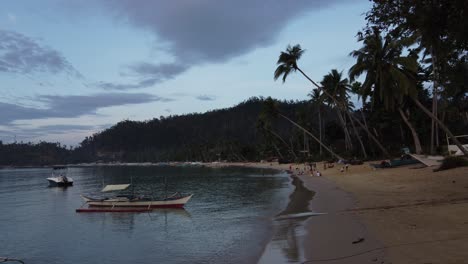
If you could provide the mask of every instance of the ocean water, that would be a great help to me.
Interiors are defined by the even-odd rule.
[[[273,234],[272,217],[286,207],[291,189],[290,178],[285,174],[270,170],[242,168],[221,168],[152,166],[152,167],[123,166],[119,167],[99,167],[69,168],[68,175],[74,179],[74,186],[66,188],[49,188],[46,178],[50,176],[51,169],[0,169],[0,257],[16,257],[28,263],[42,264],[59,263],[98,263],[102,264],[131,263],[255,263]],[[96,195],[105,184],[132,183],[134,192],[160,196],[164,193],[164,176],[166,176],[168,190],[195,194],[183,209],[157,209],[150,213],[76,213],[75,210],[84,204],[79,194]]]

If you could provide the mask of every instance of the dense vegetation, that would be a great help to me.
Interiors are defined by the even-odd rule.
[[[445,152],[446,135],[452,144],[467,144],[453,135],[468,134],[468,18],[468,7],[465,0],[373,0],[373,5],[366,15],[367,23],[357,34],[357,41],[362,44],[362,48],[349,52],[356,62],[350,69],[333,69],[316,83],[298,66],[304,52],[300,45],[289,46],[279,57],[274,77],[285,82],[290,73],[300,72],[305,79],[304,85],[312,84],[309,101],[291,102],[277,101],[270,98],[252,98],[234,107],[197,114],[174,116],[141,122],[127,120],[85,139],[78,148],[71,150],[49,143],[0,145],[0,165],[44,164],[70,162],[105,161],[128,161],[132,162],[185,160],[190,161],[206,161],[223,160],[238,161],[277,158],[281,160],[308,160],[332,158],[356,158],[366,159],[396,155],[403,146],[411,147],[411,152],[432,154]],[[363,106],[358,110],[350,99],[352,94],[359,96]]]

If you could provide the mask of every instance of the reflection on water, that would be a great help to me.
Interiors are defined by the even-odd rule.
[[[29,263],[47,264],[52,263],[102,263],[106,264],[123,263],[248,263],[255,262],[268,238],[271,226],[270,218],[281,209],[289,191],[288,178],[283,174],[278,174],[270,170],[258,170],[242,168],[213,169],[207,168],[151,167],[98,167],[94,168],[71,168],[68,175],[74,179],[75,185],[68,188],[48,188],[47,178],[50,174],[50,169],[36,169],[0,170],[0,207],[5,213],[0,214],[0,256],[12,256],[19,257]],[[75,209],[79,208],[83,202],[79,194],[98,194],[104,185],[133,182],[135,193],[146,193],[153,192],[155,196],[164,193],[164,176],[167,176],[168,190],[195,194],[184,210],[176,209],[163,209],[140,213],[75,213]]]
[[[300,251],[300,243],[298,240],[301,235],[303,235],[302,224],[309,216],[298,217],[293,215],[296,214],[310,212],[308,207],[309,203],[313,198],[315,192],[308,190],[300,179],[296,177],[292,177],[292,183],[294,187],[294,191],[289,195],[289,202],[286,208],[282,212],[277,215],[278,219],[274,223],[274,232],[273,239],[267,247],[260,263],[271,263],[300,262],[303,258],[303,252]]]

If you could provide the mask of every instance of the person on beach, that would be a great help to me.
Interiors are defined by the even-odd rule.
[[[346,164],[345,167],[346,173],[348,170],[348,168],[349,164]]]
[[[321,174],[318,170],[316,173],[317,178],[318,177],[322,176],[321,175]]]
[[[340,172],[343,173],[344,171],[344,167],[341,167]]]

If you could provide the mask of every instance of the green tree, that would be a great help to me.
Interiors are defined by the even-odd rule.
[[[430,59],[424,60],[424,64],[428,65],[427,69],[432,73],[428,76],[433,83],[433,91],[432,112],[437,118],[440,112],[438,104],[440,99],[445,100],[439,95],[444,95],[443,91],[446,85],[442,73],[446,71],[450,66],[450,58],[456,58],[455,60],[465,57],[468,46],[468,21],[466,17],[468,14],[468,6],[465,0],[422,0],[418,1],[408,0],[373,0],[373,7],[367,14],[367,19],[371,26],[377,26],[381,29],[389,30],[392,35],[396,36],[411,37],[418,46],[418,50],[422,50],[424,54],[430,56]],[[434,143],[439,146],[438,123],[432,118],[430,147],[432,153],[434,150]]]
[[[277,62],[277,67],[274,73],[274,79],[276,80],[282,76],[283,83],[285,82],[288,75],[292,72],[298,71],[308,80],[319,90],[321,91],[337,105],[340,105],[334,96],[329,93],[320,86],[309,77],[298,67],[297,62],[300,59],[304,52],[304,50],[302,50],[300,45],[296,45],[292,47],[289,45],[285,52],[281,52]],[[383,146],[373,135],[369,133],[372,139],[377,145],[381,150],[384,155],[388,157],[390,156],[387,150]],[[352,115],[349,115],[353,120],[360,125],[360,127],[368,132],[364,125]]]
[[[323,80],[321,82],[323,89],[327,91],[334,97],[339,105],[336,105],[332,100],[330,103],[335,106],[336,111],[343,128],[345,136],[345,145],[347,141],[348,148],[352,150],[353,148],[351,137],[348,128],[346,120],[346,115],[348,118],[352,126],[355,135],[361,147],[362,152],[365,159],[367,158],[367,154],[363,143],[351,117],[350,114],[354,105],[349,100],[350,97],[348,93],[351,91],[351,86],[347,78],[342,79],[342,72],[338,72],[338,70],[334,69],[331,72],[324,76]]]
[[[406,95],[425,113],[440,125],[440,126],[460,149],[462,150],[465,155],[468,155],[468,151],[462,147],[461,143],[456,139],[448,128],[432,113],[420,102],[417,96],[418,92],[417,87],[417,78],[418,64],[415,56],[410,55],[405,57],[401,55],[403,44],[396,40],[392,39],[390,35],[386,35],[383,39],[378,28],[372,28],[371,30],[361,35],[359,40],[363,42],[363,47],[350,53],[356,60],[356,64],[351,67],[349,71],[349,75],[352,80],[361,74],[366,73],[366,77],[362,87],[364,94],[373,94],[373,101],[377,95],[387,109],[394,109],[400,107]]]
[[[264,106],[265,104],[265,111],[268,112],[273,113],[283,118],[289,122],[293,125],[301,130],[308,135],[318,143],[325,149],[333,156],[339,159],[343,160],[343,158],[339,155],[334,152],[328,147],[319,139],[309,131],[292,120],[285,115],[279,112],[276,102],[271,98],[270,97],[265,100]]]

